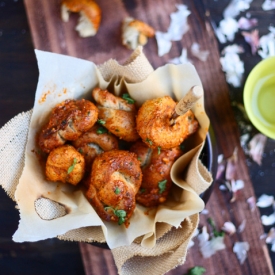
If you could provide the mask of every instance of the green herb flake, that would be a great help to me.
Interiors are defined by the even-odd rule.
[[[139,191],[139,193],[142,193],[140,194],[145,193],[146,189],[144,188],[140,188]]]
[[[148,138],[146,138],[146,142],[150,144],[148,145],[152,145],[154,143]]]
[[[126,93],[122,95],[122,98],[128,102],[130,104],[134,104],[135,102],[135,100],[131,98],[129,94]]]
[[[78,150],[79,153],[83,154],[83,150],[84,149],[80,148]]]
[[[165,191],[166,187],[167,180],[163,180],[163,181],[158,182],[159,192],[161,194]]]
[[[222,231],[220,232],[216,229],[216,225],[213,219],[212,218],[208,218],[207,221],[211,227],[212,228],[214,237],[222,237],[226,234]]]
[[[160,155],[161,151],[161,147],[159,146],[157,147],[158,151],[158,155]]]
[[[109,209],[113,211],[114,215],[118,217],[119,221],[118,219],[118,225],[120,225],[124,223],[125,222],[126,212],[125,210],[114,209],[114,208],[110,206],[106,206],[104,209],[106,210],[104,211],[108,211]]]
[[[186,275],[201,275],[206,272],[206,269],[200,266],[196,266],[188,270],[188,274],[187,272]]]
[[[99,119],[97,121],[98,124],[103,125],[107,122],[103,121],[105,120]]]
[[[75,166],[77,163],[77,159],[75,158],[74,157],[72,165],[68,168],[67,173],[68,174],[70,174],[73,170]]]
[[[114,214],[119,218],[118,225],[120,225],[124,223],[125,222],[126,212],[127,211],[121,210],[114,210]]]
[[[98,133],[96,134],[103,134],[108,132],[108,130],[107,129],[103,127],[99,127],[96,132]]]
[[[117,186],[114,191],[116,195],[120,194],[121,191]]]

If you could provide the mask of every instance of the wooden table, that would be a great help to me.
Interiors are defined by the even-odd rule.
[[[158,57],[156,41],[152,38],[144,48],[145,53],[154,68],[164,65],[172,58],[180,55],[182,48],[190,48],[193,42],[197,42],[202,49],[210,52],[207,62],[203,62],[195,58],[191,59],[202,80],[205,92],[205,106],[210,119],[216,137],[218,153],[228,157],[232,155],[234,148],[238,148],[238,163],[237,176],[245,182],[245,188],[236,202],[230,203],[226,195],[219,190],[218,184],[216,184],[207,206],[210,214],[201,216],[200,226],[207,224],[206,217],[212,217],[220,229],[225,221],[233,221],[237,226],[246,218],[247,225],[244,231],[225,238],[226,248],[208,259],[203,259],[199,252],[197,246],[190,248],[185,264],[167,273],[172,275],[183,274],[190,268],[198,264],[206,268],[206,274],[256,274],[273,274],[271,259],[265,241],[259,238],[264,232],[260,219],[260,213],[257,208],[253,213],[248,208],[246,199],[255,195],[253,184],[260,196],[261,190],[251,179],[251,173],[246,164],[246,157],[239,143],[240,131],[230,102],[234,96],[240,100],[240,96],[236,95],[236,91],[227,85],[219,60],[221,47],[217,42],[209,20],[219,20],[220,13],[229,1],[219,4],[213,0],[179,1],[175,0],[169,1],[123,1],[118,0],[110,1],[99,1],[103,12],[101,29],[94,38],[80,38],[74,30],[77,18],[74,14],[67,24],[61,22],[59,1],[55,0],[42,1],[30,0],[24,0],[30,30],[27,24],[22,1],[11,3],[2,2],[0,18],[3,18],[3,32],[0,24],[0,41],[9,42],[1,46],[1,96],[0,101],[1,111],[0,122],[1,126],[19,112],[28,110],[32,107],[38,74],[33,48],[74,56],[90,60],[98,64],[112,58],[122,61],[129,56],[130,51],[123,47],[120,40],[120,24],[122,19],[127,16],[135,17],[146,22],[158,30],[165,32],[170,22],[169,14],[175,11],[175,4],[185,4],[191,12],[188,21],[190,29],[184,36],[183,41],[174,42],[170,53],[162,57]],[[32,263],[32,267],[23,264],[34,256],[22,257],[22,251],[40,251],[40,246],[46,247],[46,255],[53,255],[49,263],[50,274],[55,274],[54,270],[69,274],[83,274],[80,256],[75,243],[66,243],[55,240],[52,241],[52,246],[46,241],[39,244],[16,244],[11,242],[11,236],[16,229],[18,215],[14,209],[13,203],[1,192],[1,198],[4,202],[0,209],[0,235],[5,245],[0,248],[7,261],[4,267],[7,274],[15,274],[16,267],[12,265],[19,262],[19,270],[34,270],[40,266]],[[117,274],[116,269],[110,251],[86,244],[79,244],[86,275],[99,274]],[[232,250],[235,241],[247,241],[250,245],[247,260],[241,266]],[[258,60],[258,56],[250,59],[249,54],[246,59],[249,71]],[[255,1],[254,10],[258,11],[261,1]],[[38,253],[36,259],[45,259],[45,253]],[[58,259],[67,261],[65,265],[61,265]],[[268,169],[267,165],[256,169]],[[206,10],[210,11],[210,17],[206,15]],[[0,266],[3,261],[0,256]],[[16,37],[15,42],[10,39]],[[272,141],[268,146],[273,146]],[[8,9],[10,16],[6,13]],[[40,273],[45,274],[41,269]]]

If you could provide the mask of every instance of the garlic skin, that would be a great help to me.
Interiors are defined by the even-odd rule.
[[[236,234],[236,228],[235,226],[232,222],[228,221],[230,222],[225,222],[222,228],[221,228],[222,230],[230,235],[234,234],[235,232]]]
[[[247,252],[249,251],[250,247],[249,243],[247,242],[237,242],[234,244],[233,251],[235,254],[236,252],[236,255],[241,265],[242,264],[243,264],[247,257]]]

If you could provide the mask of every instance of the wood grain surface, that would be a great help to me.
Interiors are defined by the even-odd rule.
[[[207,224],[206,219],[211,216],[219,228],[227,221],[231,221],[238,226],[245,218],[247,225],[243,233],[238,233],[225,237],[226,249],[220,251],[208,259],[203,259],[199,251],[197,244],[189,250],[185,264],[167,273],[168,275],[184,274],[190,268],[194,266],[203,266],[206,270],[206,275],[219,274],[250,275],[273,274],[272,267],[265,243],[260,237],[263,231],[258,210],[251,212],[246,201],[250,197],[255,194],[249,176],[244,154],[240,147],[238,127],[231,108],[228,88],[219,61],[219,52],[217,42],[209,21],[205,14],[204,4],[208,1],[175,0],[167,1],[156,0],[152,1],[139,0],[123,2],[119,0],[109,1],[98,1],[102,11],[102,22],[96,37],[80,38],[74,29],[78,18],[76,14],[72,14],[68,23],[62,22],[60,18],[60,2],[56,0],[41,1],[33,0],[24,0],[35,48],[42,50],[68,55],[90,60],[97,64],[103,63],[110,58],[114,58],[122,63],[132,52],[121,45],[121,21],[127,16],[132,16],[149,24],[157,30],[166,32],[170,22],[169,14],[176,11],[175,4],[185,4],[191,12],[188,21],[190,28],[181,41],[174,42],[171,51],[162,57],[157,56],[157,45],[155,39],[149,39],[148,43],[144,48],[144,52],[154,68],[164,65],[171,59],[180,55],[183,48],[190,49],[192,43],[197,42],[202,49],[210,52],[206,63],[190,56],[192,62],[196,68],[202,81],[205,92],[205,107],[215,134],[218,152],[226,157],[231,156],[235,148],[238,147],[238,163],[237,172],[238,178],[244,180],[246,188],[241,192],[239,199],[230,204],[228,197],[220,191],[217,183],[206,207],[209,211],[208,215],[200,215],[200,226]],[[111,252],[88,244],[80,244],[84,266],[87,275],[104,274],[118,274],[112,258]],[[246,261],[241,265],[233,251],[233,244],[237,242],[246,241],[251,245]]]

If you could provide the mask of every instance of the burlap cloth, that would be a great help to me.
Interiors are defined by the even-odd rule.
[[[199,158],[205,140],[209,125],[209,121],[204,109],[203,97],[192,109],[200,125],[200,129],[186,144],[187,151],[172,167],[171,176],[175,184],[171,192],[171,196],[166,203],[144,215],[145,208],[138,206],[131,221],[130,228],[126,229],[120,226],[101,221],[85,198],[82,191],[63,184],[45,182],[42,168],[37,165],[34,154],[36,145],[34,136],[40,129],[42,123],[47,117],[52,106],[68,97],[81,98],[89,98],[91,90],[96,86],[107,88],[118,95],[127,90],[140,106],[146,99],[162,96],[167,94],[178,100],[194,85],[202,85],[195,69],[191,64],[179,65],[167,65],[154,71],[147,59],[142,52],[142,48],[138,48],[122,66],[114,60],[110,60],[101,65],[96,66],[91,62],[75,59],[54,54],[36,51],[40,73],[36,94],[34,109],[20,114],[13,118],[0,129],[1,140],[0,149],[1,153],[0,162],[1,185],[7,193],[18,205],[20,213],[20,221],[18,229],[12,238],[17,242],[34,241],[55,237],[65,240],[88,242],[107,242],[112,251],[119,274],[162,274],[184,263],[189,242],[198,224],[200,211],[204,208],[204,204],[198,195],[207,189],[212,183],[211,173],[204,167]],[[67,77],[71,82],[80,83],[78,88],[70,84],[63,88]],[[94,75],[86,74],[86,70],[95,70]],[[162,84],[164,78],[169,78],[168,84]],[[52,65],[46,74],[43,68]],[[68,69],[72,63],[76,68]],[[60,74],[56,81],[56,73]]]

